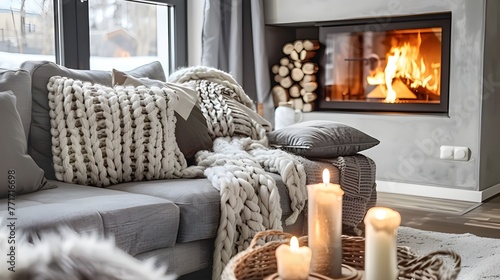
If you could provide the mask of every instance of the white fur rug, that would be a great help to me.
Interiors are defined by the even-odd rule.
[[[450,234],[437,232],[425,231],[407,227],[399,227],[398,232],[398,245],[411,247],[415,253],[421,256],[434,251],[446,249],[452,250],[460,255],[462,260],[461,271],[457,279],[469,280],[484,279],[500,279],[500,239],[486,238],[480,237],[470,234]]]
[[[40,235],[26,235],[17,230],[9,232],[6,225],[0,221],[0,251],[1,255],[0,268],[0,280],[85,280],[89,279],[96,280],[174,280],[175,275],[165,275],[166,267],[156,267],[154,259],[139,261],[115,246],[113,240],[101,238],[94,234],[84,234],[80,235],[66,228],[51,232],[45,232]],[[2,216],[0,220],[5,220]]]

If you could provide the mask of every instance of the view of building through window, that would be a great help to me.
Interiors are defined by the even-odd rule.
[[[5,68],[15,68],[19,66],[20,62],[27,60],[44,60],[55,61],[55,42],[54,15],[53,0],[0,0],[0,67]]]
[[[134,2],[122,0],[89,0],[90,55],[90,69],[110,70],[109,66],[123,70],[128,70],[146,63],[157,60],[161,62],[165,72],[169,70],[168,63],[169,44],[168,29],[169,21],[168,6]]]

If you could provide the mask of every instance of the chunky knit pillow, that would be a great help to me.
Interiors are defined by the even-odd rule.
[[[175,140],[175,126],[174,107],[177,99],[173,90],[166,88],[129,87],[117,86],[113,88],[63,77],[56,76],[50,78],[48,85],[53,157],[56,178],[62,181],[88,185],[105,186],[122,182],[183,177],[183,171],[188,165]]]

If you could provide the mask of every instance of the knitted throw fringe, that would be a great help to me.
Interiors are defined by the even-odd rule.
[[[154,89],[143,87],[118,87],[112,88],[57,76],[50,78],[48,85],[54,167],[57,180],[66,182],[103,187],[123,182],[172,178],[191,178],[202,175],[202,169],[195,167],[187,168],[187,163],[175,140],[175,119],[173,109],[177,101],[174,91],[168,88]]]
[[[215,242],[212,279],[219,279],[224,267],[234,255],[246,249],[257,232],[268,229],[282,229],[281,221],[282,211],[276,181],[265,172],[279,173],[287,187],[291,201],[292,214],[284,220],[286,225],[293,224],[305,206],[307,195],[305,170],[296,157],[284,151],[269,149],[265,128],[235,106],[234,101],[253,109],[253,103],[243,90],[228,74],[216,69],[204,67],[182,69],[169,78],[170,81],[184,83],[195,80],[202,112],[207,120],[210,135],[214,138],[213,151],[199,151],[195,157],[199,166],[205,169],[204,173],[221,195],[221,216]]]

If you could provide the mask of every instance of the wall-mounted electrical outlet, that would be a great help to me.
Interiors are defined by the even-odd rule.
[[[452,146],[441,146],[440,149],[440,158],[443,159],[453,160],[454,156],[454,147]]]
[[[462,161],[468,161],[469,159],[469,149],[466,147],[454,147],[453,155],[453,159],[455,160]]]
[[[442,159],[460,161],[468,161],[470,158],[470,151],[468,147],[456,146],[441,146],[440,149],[440,158]]]

